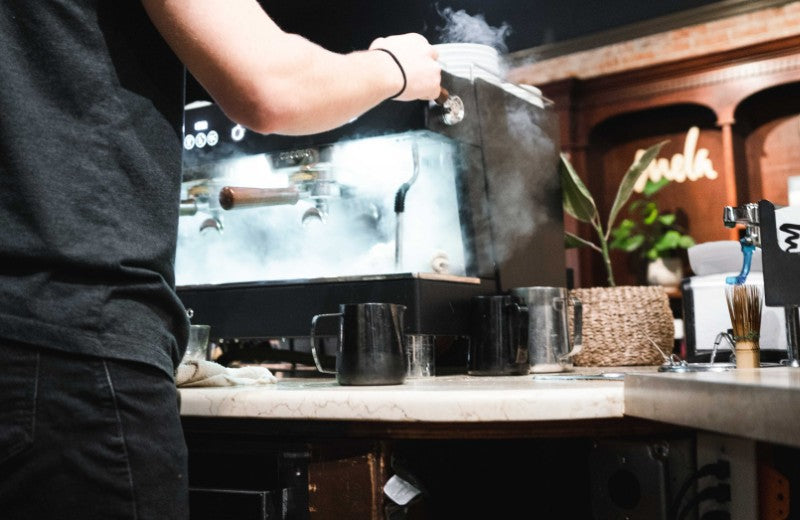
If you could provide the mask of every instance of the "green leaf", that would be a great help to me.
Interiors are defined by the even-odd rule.
[[[609,244],[609,247],[613,249],[618,249],[630,253],[636,250],[642,246],[645,240],[645,236],[640,234],[632,236],[616,239]]]
[[[648,148],[639,159],[633,162],[624,176],[620,184],[608,218],[608,225],[607,230],[611,228],[619,212],[629,199],[632,193],[636,182],[643,172],[658,154],[666,141],[663,141]]]
[[[658,218],[659,214],[658,209],[655,203],[651,202],[645,207],[645,212],[643,216],[643,223],[648,226],[652,225]]]
[[[577,174],[564,153],[560,155],[559,172],[562,184],[563,198],[563,208],[568,214],[577,219],[584,222],[591,222],[598,212],[594,201],[588,190]]]
[[[663,214],[658,218],[659,222],[665,226],[671,226],[675,222],[676,216],[673,214]]]
[[[626,218],[615,228],[612,231],[612,236],[619,238],[623,238],[629,236],[635,228],[635,223],[633,220]]]
[[[695,241],[694,240],[691,236],[687,235],[683,235],[680,239],[678,244],[680,248],[687,249],[695,245]]]
[[[629,218],[624,218],[619,225],[619,227],[625,228],[627,229],[631,229],[635,228],[636,224],[634,220]]]
[[[565,232],[565,248],[575,248],[586,247],[597,248],[594,244],[589,241],[579,237],[569,232]]]
[[[650,197],[659,191],[671,181],[667,177],[662,177],[656,182],[651,181],[653,180],[648,179],[644,188],[643,193],[646,197]]]
[[[634,212],[638,209],[644,204],[646,203],[646,200],[642,199],[637,199],[635,200],[629,204],[628,209],[629,213],[633,213]]]
[[[680,233],[674,230],[670,230],[663,235],[655,242],[654,247],[659,252],[675,249],[677,248],[681,237]]]
[[[622,241],[626,240],[630,237],[630,233],[628,230],[616,229],[613,230],[611,235],[613,240],[609,243],[609,247],[615,248],[617,246],[613,245]]]

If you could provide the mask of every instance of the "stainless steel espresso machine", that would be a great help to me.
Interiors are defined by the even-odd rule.
[[[557,170],[559,148],[557,115],[541,97],[532,102],[530,92],[519,86],[478,78],[473,80],[443,73],[443,88],[463,103],[463,119],[452,118],[451,107],[429,102],[385,102],[335,131],[300,137],[256,134],[232,122],[213,103],[187,107],[185,114],[183,189],[176,269],[179,298],[193,311],[193,322],[210,324],[213,341],[225,351],[272,360],[305,362],[310,360],[305,344],[313,314],[336,312],[340,303],[388,302],[406,305],[405,332],[463,339],[468,333],[468,307],[472,296],[504,292],[513,287],[566,284],[561,190]]]
[[[723,222],[726,227],[734,227],[738,224],[745,225],[745,233],[741,240],[744,262],[740,275],[730,282],[744,283],[748,275],[753,251],[757,247],[762,250],[764,289],[764,305],[784,308],[786,331],[786,357],[780,360],[782,364],[796,368],[800,366],[800,316],[797,311],[800,307],[800,206],[777,206],[766,200],[762,200],[757,203],[749,203],[734,207],[726,206],[723,212]]]

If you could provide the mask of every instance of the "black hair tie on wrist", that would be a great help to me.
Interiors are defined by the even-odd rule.
[[[387,99],[395,99],[404,93],[407,86],[407,79],[405,71],[403,67],[397,57],[390,51],[384,48],[375,48],[371,50],[383,51],[389,55],[394,61],[397,65],[402,75],[403,83],[402,87],[398,93],[392,96]]]

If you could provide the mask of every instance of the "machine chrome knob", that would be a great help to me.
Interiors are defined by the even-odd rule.
[[[453,125],[458,123],[463,120],[465,114],[463,101],[457,96],[451,96],[445,88],[441,88],[439,97],[436,98],[435,103],[441,106],[443,111],[442,120],[446,125]]]
[[[453,125],[462,121],[464,117],[464,107],[463,102],[459,96],[450,96],[443,105],[444,112],[443,117],[443,122],[447,125]]]

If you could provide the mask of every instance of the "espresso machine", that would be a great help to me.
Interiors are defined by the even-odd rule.
[[[530,90],[495,79],[466,78],[442,72],[443,100],[410,102],[387,101],[338,129],[314,135],[295,137],[257,134],[229,120],[214,103],[189,104],[185,112],[183,187],[176,265],[177,292],[186,307],[193,310],[193,322],[211,325],[212,340],[224,350],[234,348],[274,360],[307,362],[310,321],[315,314],[335,312],[342,303],[385,302],[406,305],[405,333],[457,338],[468,336],[469,303],[473,296],[501,293],[517,286],[566,286],[562,200],[557,168],[559,149],[558,117],[547,99],[532,99]]]
[[[797,312],[800,307],[800,206],[777,206],[766,200],[762,200],[757,203],[749,203],[735,207],[725,206],[723,213],[723,222],[726,227],[744,226],[744,236],[740,239],[743,255],[743,265],[739,275],[730,279],[729,283],[745,283],[750,270],[750,264],[755,248],[760,248],[762,252],[764,294],[764,304],[769,307],[783,307],[786,327],[786,357],[781,360],[781,364],[800,368],[798,353],[800,345],[800,317]]]

